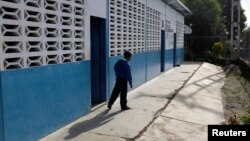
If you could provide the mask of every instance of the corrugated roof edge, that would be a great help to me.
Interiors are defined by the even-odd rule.
[[[193,14],[192,13],[190,9],[179,0],[163,0],[163,1],[179,12],[183,15],[185,16],[189,16]]]

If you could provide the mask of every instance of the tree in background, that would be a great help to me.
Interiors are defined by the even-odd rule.
[[[231,38],[230,40],[231,32],[231,7],[232,1],[230,0],[220,0],[220,2],[222,6],[223,12],[222,10],[223,21],[223,25],[225,25],[227,33],[228,33],[226,39],[225,44],[225,54],[227,58],[231,58],[234,52],[234,50],[231,44]],[[244,9],[241,9],[241,15],[240,19],[241,21],[240,26],[241,40],[245,39],[245,37],[244,30],[246,29],[246,25],[245,23],[247,19],[244,12],[245,12]],[[234,16],[235,14],[234,19],[235,17],[234,21],[237,21],[238,17],[237,11],[235,11]],[[234,39],[236,39],[237,34],[234,34]],[[243,41],[242,43],[241,41],[241,48],[244,44]]]
[[[192,25],[192,34],[187,36],[188,42],[187,40],[188,47],[189,45],[188,52],[192,54],[191,59],[204,59],[205,54],[211,49],[215,41],[220,41],[220,38],[213,36],[217,36],[224,35],[226,31],[224,26],[220,23],[222,23],[222,16],[221,18],[222,9],[221,5],[218,0],[182,0],[182,1],[193,13],[194,14],[186,18],[185,23],[187,25]]]
[[[188,54],[187,59],[198,60],[196,59],[203,60],[204,60],[205,56],[208,51],[211,51],[213,46],[215,42],[222,41],[227,34],[225,33],[230,33],[231,13],[230,14],[231,6],[231,0],[181,0],[193,13],[194,14],[190,16],[185,19],[185,24],[188,25],[192,25],[192,29],[193,31],[191,35],[187,35],[186,38],[188,49],[187,48]],[[244,23],[246,20],[245,14],[244,16],[243,12],[244,12],[242,9],[242,31],[245,27]]]
[[[248,28],[245,30],[244,29],[243,36],[243,41],[244,55],[245,58],[244,59],[248,60],[248,63],[250,63],[249,60],[250,62],[250,27]]]
[[[226,29],[230,36],[231,30],[231,0],[220,0],[220,2],[222,6],[222,13],[223,21],[223,25],[225,25]],[[241,28],[241,33],[244,33],[242,32],[246,29],[246,25],[245,23],[247,19],[244,13],[245,12],[244,9],[241,9],[241,24],[240,22]],[[236,15],[235,13],[236,17],[234,18],[237,18],[237,13]],[[230,38],[229,36],[228,38]]]

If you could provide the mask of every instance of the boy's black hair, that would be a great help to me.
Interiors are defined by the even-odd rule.
[[[128,58],[132,56],[132,55],[129,51],[125,51],[123,55],[124,55],[124,58]]]

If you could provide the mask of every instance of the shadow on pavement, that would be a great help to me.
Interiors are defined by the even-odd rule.
[[[211,109],[205,106],[206,105],[201,105],[197,104],[198,102],[194,104],[187,101],[189,99],[193,99],[192,97],[198,94],[199,94],[200,91],[205,90],[212,85],[219,83],[221,83],[222,80],[223,82],[224,77],[219,76],[224,73],[222,72],[220,72],[218,73],[204,77],[204,78],[197,80],[191,83],[184,86],[182,90],[182,92],[184,92],[191,93],[187,96],[183,95],[178,95],[179,98],[174,100],[177,100],[183,103],[188,107],[191,109],[194,108],[198,108],[215,114],[220,116],[221,112],[214,109]],[[190,86],[192,86],[193,85],[199,88],[198,89],[194,91],[190,92],[184,90],[186,89]],[[206,84],[201,85],[201,84],[199,83],[205,80],[209,80],[212,82],[208,84]],[[216,79],[212,79],[213,76],[217,76],[218,78]],[[214,92],[210,92],[211,94]],[[208,95],[207,97],[209,97]],[[211,96],[210,98],[212,98]],[[193,102],[195,102],[194,100]]]
[[[74,138],[80,135],[81,133],[90,131],[91,130],[95,129],[109,122],[114,119],[114,116],[122,112],[123,111],[117,111],[113,113],[109,114],[109,110],[107,109],[97,115],[91,119],[81,122],[76,124],[71,127],[70,128],[68,132],[69,132],[69,135],[63,138],[66,140],[69,140]]]
[[[184,92],[186,91],[184,90],[190,86],[194,85],[198,87],[198,89],[194,91],[190,92],[186,92],[191,94],[187,95],[189,96],[182,95],[178,95],[179,98],[174,100],[177,100],[181,102],[191,109],[194,108],[198,108],[207,111],[211,113],[217,114],[221,114],[221,112],[214,110],[216,109],[211,109],[203,105],[196,104],[198,103],[198,102],[194,104],[187,101],[188,99],[192,99],[192,97],[198,94],[199,94],[199,92],[217,83],[219,83],[225,78],[220,76],[224,72],[221,72],[214,74],[204,77],[201,79],[194,81],[191,83],[184,85],[185,86],[181,89],[183,93]],[[140,92],[140,94],[135,98],[138,99],[141,97],[161,98],[167,99],[171,98],[174,94],[174,91],[172,95],[168,94],[165,95],[167,96],[159,96],[156,92],[155,94],[149,93],[144,93]],[[201,82],[205,80],[209,80],[212,82],[208,84],[204,84],[204,86],[199,84]],[[219,77],[217,79],[213,79],[214,75],[215,76]]]

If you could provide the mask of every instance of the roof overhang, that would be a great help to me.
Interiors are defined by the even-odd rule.
[[[193,14],[192,13],[191,10],[187,7],[179,0],[162,0],[165,2],[170,6],[179,12],[183,15],[185,16],[189,16]]]

